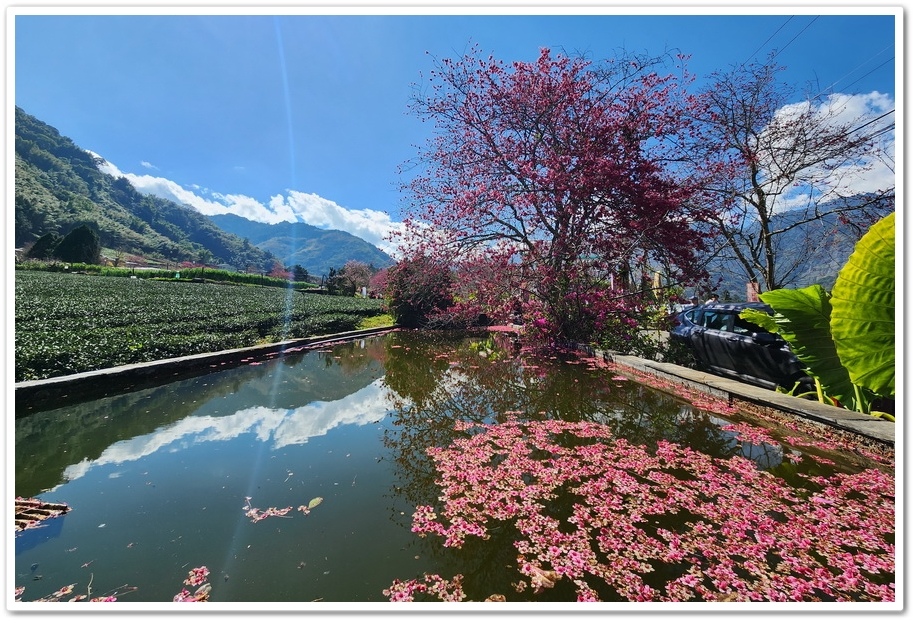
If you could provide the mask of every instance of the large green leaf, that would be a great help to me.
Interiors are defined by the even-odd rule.
[[[857,244],[846,265],[841,269],[832,292],[831,304],[833,308],[830,325],[839,358],[848,371],[852,382],[868,389],[880,396],[894,396],[895,389],[895,212],[873,225]]]
[[[777,324],[775,317],[764,311],[751,308],[740,311],[740,317],[758,326],[771,333],[777,334],[781,333],[780,328]]]
[[[818,284],[800,289],[782,289],[761,293],[759,298],[774,309],[774,320],[780,334],[786,340],[797,357],[807,368],[810,374],[818,379],[827,395],[835,398],[848,408],[855,408],[855,391],[848,372],[839,358],[831,333],[831,303],[829,294]]]

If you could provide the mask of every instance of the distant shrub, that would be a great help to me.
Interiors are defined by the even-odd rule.
[[[386,294],[389,309],[398,324],[409,327],[417,327],[425,325],[430,317],[453,306],[453,298],[451,294],[452,278],[450,270],[445,264],[426,256],[420,256],[412,259],[405,259],[389,269],[387,275]]]
[[[54,250],[54,256],[65,262],[79,262],[89,264],[98,264],[101,248],[98,234],[87,225],[80,225],[62,238]]]
[[[31,259],[41,260],[55,257],[54,253],[58,245],[62,239],[56,232],[50,232],[40,237],[27,252],[27,257]]]

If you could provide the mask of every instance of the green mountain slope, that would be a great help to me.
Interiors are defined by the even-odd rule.
[[[116,253],[131,254],[159,261],[184,262],[227,263],[240,268],[250,266],[269,270],[276,258],[239,237],[221,230],[205,216],[188,207],[163,199],[139,193],[126,178],[117,178],[101,172],[94,157],[50,126],[27,114],[17,106],[15,122],[15,244],[17,248],[28,246],[44,234],[53,232],[62,236],[81,225],[87,225],[98,233],[102,247]]]
[[[270,270],[277,260],[288,267],[298,264],[314,275],[325,275],[330,268],[341,268],[348,260],[357,260],[381,268],[394,263],[390,256],[362,239],[342,231],[320,229],[304,223],[263,224],[232,215],[206,216],[187,206],[138,192],[126,178],[116,178],[100,171],[96,159],[53,128],[17,107],[15,122],[15,246],[25,249],[45,234],[54,233],[63,236],[81,225],[87,225],[98,233],[101,246],[110,254],[134,255],[162,262],[198,262],[210,264],[228,264],[239,270]]]

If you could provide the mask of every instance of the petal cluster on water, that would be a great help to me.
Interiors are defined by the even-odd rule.
[[[447,547],[462,547],[468,538],[487,538],[495,528],[510,523],[518,533],[519,570],[535,593],[550,588],[563,579],[571,581],[580,600],[594,601],[600,597],[631,601],[893,601],[895,597],[895,499],[893,475],[880,468],[825,476],[799,474],[801,483],[790,484],[743,457],[716,458],[664,440],[652,449],[615,438],[604,424],[555,421],[529,422],[512,421],[475,428],[480,432],[453,442],[449,447],[428,449],[436,465],[441,493],[438,506],[419,506],[413,516],[413,530],[420,535],[439,535]],[[764,430],[741,424],[730,429],[754,442],[777,444]],[[391,601],[408,600],[424,581],[399,582],[388,594]]]

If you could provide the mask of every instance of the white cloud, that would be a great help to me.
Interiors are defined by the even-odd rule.
[[[384,250],[390,254],[394,254],[395,248],[386,238],[390,233],[401,228],[401,223],[395,223],[387,213],[370,209],[355,210],[342,207],[334,202],[312,193],[289,190],[286,196],[278,195],[271,198],[270,205],[271,210],[277,213],[291,213],[308,223],[322,228],[342,230],[357,236]]]
[[[401,230],[402,223],[393,221],[388,213],[369,209],[357,210],[345,208],[332,201],[311,193],[290,190],[272,197],[267,205],[251,197],[235,194],[224,194],[208,190],[193,184],[188,189],[171,180],[161,177],[123,172],[113,164],[103,159],[98,168],[103,172],[116,177],[125,177],[140,192],[157,196],[183,205],[187,205],[206,215],[233,214],[255,221],[272,224],[301,221],[320,228],[342,230],[363,239],[392,255],[396,253],[396,246],[385,239],[391,232]],[[102,158],[91,152],[95,158]]]
[[[381,380],[377,380],[341,400],[326,402],[317,401],[294,409],[273,408],[265,406],[253,406],[225,416],[194,415],[149,434],[120,441],[110,445],[96,460],[84,459],[65,468],[64,477],[69,482],[82,477],[93,468],[105,465],[124,465],[170,448],[182,448],[205,442],[230,441],[246,434],[254,434],[258,440],[267,443],[275,450],[280,448],[308,443],[310,439],[326,435],[335,428],[347,425],[364,426],[378,421],[386,417],[388,406],[385,396],[388,388]]]
[[[814,111],[819,117],[837,126],[849,126],[860,135],[874,134],[886,128],[891,128],[876,137],[877,147],[873,154],[858,161],[851,161],[831,171],[817,167],[806,170],[796,186],[789,189],[780,196],[777,203],[780,209],[789,209],[803,207],[808,204],[809,185],[814,185],[826,198],[872,192],[894,187],[896,181],[894,160],[895,146],[895,100],[887,94],[874,92],[856,95],[833,94]],[[807,110],[807,103],[797,103],[785,107],[776,113],[778,118],[791,119]]]
[[[141,161],[141,166],[148,169],[153,169],[158,170],[158,167],[147,161]]]

